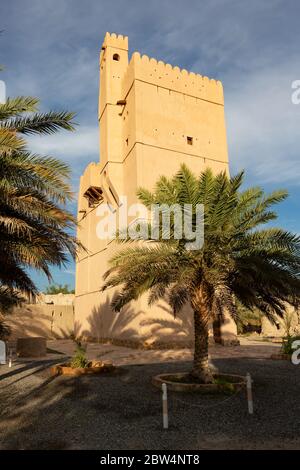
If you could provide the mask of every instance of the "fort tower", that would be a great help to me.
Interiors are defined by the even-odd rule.
[[[192,342],[192,315],[188,310],[175,320],[167,305],[161,303],[149,308],[144,297],[126,307],[118,314],[111,311],[109,305],[113,292],[100,292],[103,274],[107,268],[107,262],[116,248],[114,242],[97,238],[96,227],[99,220],[96,209],[107,201],[118,213],[121,195],[126,195],[129,203],[137,202],[136,189],[141,186],[151,189],[160,175],[173,176],[183,161],[198,175],[208,166],[216,173],[224,170],[228,172],[228,161],[224,112],[223,88],[221,82],[166,64],[135,52],[128,64],[128,37],[106,33],[100,55],[100,90],[99,99],[100,163],[90,163],[81,178],[78,205],[78,218],[80,222],[78,236],[89,252],[80,253],[76,268],[76,285],[75,318],[77,333],[96,340],[113,339],[117,342],[132,343],[178,344]],[[226,317],[221,329],[224,341],[235,340],[236,327],[233,321]]]

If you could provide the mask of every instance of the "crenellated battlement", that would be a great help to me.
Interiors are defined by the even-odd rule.
[[[123,79],[123,96],[125,97],[134,80],[138,80],[177,92],[223,105],[224,104],[223,87],[220,81],[188,71],[156,59],[148,57],[147,55],[142,55],[138,52],[134,52],[129,63]],[[128,37],[107,32],[104,39],[102,48],[101,59],[106,48],[110,47],[123,50],[128,52]]]
[[[223,87],[221,82],[186,70],[152,58],[150,58],[146,55],[142,55],[138,52],[134,52],[132,56],[123,80],[123,92],[125,97],[134,80],[139,80],[172,90],[181,93],[223,105],[224,104],[223,91]]]
[[[118,36],[116,33],[112,33],[106,32],[103,43],[102,48],[110,47],[122,49],[128,51],[128,36],[124,36],[120,34]]]

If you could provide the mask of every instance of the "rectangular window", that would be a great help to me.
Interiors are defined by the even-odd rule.
[[[187,144],[189,145],[193,145],[193,137],[187,136]]]

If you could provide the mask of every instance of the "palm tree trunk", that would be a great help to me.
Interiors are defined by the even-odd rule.
[[[208,348],[208,322],[203,319],[199,311],[194,311],[194,356],[193,367],[191,375],[196,378],[201,382],[206,383],[212,383],[213,377],[209,367]]]
[[[213,334],[215,343],[220,344],[222,344],[222,338],[221,329],[222,319],[221,315],[217,314],[216,313],[213,323]]]
[[[191,372],[191,375],[199,380],[199,382],[206,383],[213,383],[213,376],[209,366],[208,347],[209,319],[209,313],[206,306],[203,294],[203,289],[200,289],[192,300],[192,306],[194,310],[194,355],[193,368]]]

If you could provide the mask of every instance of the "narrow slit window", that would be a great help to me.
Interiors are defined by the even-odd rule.
[[[189,145],[193,145],[193,137],[189,136],[187,136],[187,144]]]

